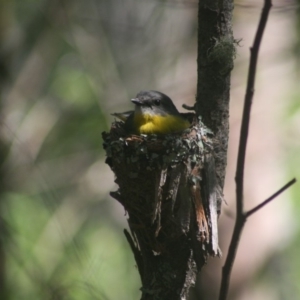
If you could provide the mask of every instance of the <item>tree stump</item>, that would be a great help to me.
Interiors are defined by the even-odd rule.
[[[115,182],[120,186],[117,192],[111,192],[111,196],[121,203],[127,213],[130,233],[125,229],[125,235],[132,249],[142,281],[142,300],[155,299],[186,299],[189,288],[195,283],[195,277],[207,260],[208,256],[220,256],[218,241],[217,219],[219,214],[222,198],[221,189],[217,183],[212,144],[213,133],[193,114],[193,125],[182,133],[159,136],[155,135],[127,135],[122,122],[114,122],[109,133],[103,133],[104,147],[106,151],[107,162],[116,176]]]

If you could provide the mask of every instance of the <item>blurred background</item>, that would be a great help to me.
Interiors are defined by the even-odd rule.
[[[139,300],[141,284],[132,254],[123,235],[123,230],[126,226],[126,214],[123,208],[108,193],[117,189],[112,172],[105,163],[101,132],[109,130],[113,118],[110,113],[133,109],[130,99],[143,89],[159,90],[170,96],[179,109],[183,103],[192,105],[196,95],[197,0],[82,0],[2,0],[0,4],[0,52],[1,118],[0,153],[1,157],[0,182],[0,281],[1,299],[17,300],[22,299],[70,299],[75,300],[104,299]],[[300,179],[300,75],[300,0],[275,0],[261,48],[247,155],[245,179],[245,207],[250,209],[271,195],[293,177]],[[300,299],[300,217],[300,188],[298,183],[248,220],[242,237],[232,275],[230,299],[259,300]],[[196,287],[191,292],[191,299],[217,299],[220,277],[234,223],[235,207],[235,190],[234,177],[242,108],[246,82],[249,53],[261,11],[262,1],[235,0],[234,23],[234,37],[240,40],[232,80],[228,168],[224,193],[226,198],[219,224],[223,259],[210,259],[198,278]]]

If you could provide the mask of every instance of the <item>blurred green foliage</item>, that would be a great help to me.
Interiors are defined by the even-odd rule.
[[[0,77],[1,113],[0,152],[1,156],[0,183],[0,280],[1,300],[64,299],[80,300],[97,299],[111,299],[130,300],[139,298],[141,284],[132,254],[122,232],[126,224],[123,209],[109,197],[109,191],[116,189],[112,173],[106,165],[102,147],[101,132],[109,129],[112,118],[109,113],[131,109],[129,99],[142,89],[158,89],[183,103],[194,99],[196,82],[196,69],[197,1],[103,0],[2,0],[0,4]],[[296,233],[290,247],[284,247],[285,252],[277,254],[270,258],[260,275],[259,282],[267,282],[273,289],[278,288],[278,299],[300,299],[299,284],[299,220],[299,188],[292,191],[294,200]],[[299,89],[297,81],[289,109],[284,117],[288,127],[293,128],[284,139],[287,146],[287,172],[300,176],[299,111]],[[244,0],[235,4],[248,14],[253,14],[253,6],[243,6]],[[295,39],[294,56],[299,57],[299,33]],[[299,24],[299,0],[292,3],[297,5],[295,23]],[[202,288],[217,290],[215,285]],[[286,9],[295,7],[283,4]],[[281,276],[269,276],[276,273]]]
[[[7,281],[10,286],[10,299],[117,299],[122,295],[122,299],[138,298],[138,278],[132,267],[132,260],[128,252],[123,250],[127,247],[125,240],[106,222],[86,219],[86,212],[80,211],[85,216],[77,216],[66,207],[59,206],[55,211],[51,212],[45,205],[42,198],[35,196],[28,196],[21,194],[7,194],[4,209],[4,221],[8,226],[9,234],[4,241],[7,254]],[[129,260],[129,265],[123,263]],[[117,285],[117,288],[110,288]]]
[[[112,119],[110,113],[129,108],[131,98],[142,88],[160,88],[160,77],[168,70],[176,67],[176,59],[186,47],[195,42],[195,23],[193,6],[178,10],[178,5],[169,7],[163,2],[129,0],[125,2],[120,0],[107,1],[103,0],[74,1],[69,0],[2,0],[0,6],[0,72],[2,123],[1,134],[2,148],[0,213],[1,217],[0,264],[0,298],[5,300],[60,299],[84,300],[89,299],[139,299],[141,283],[131,251],[122,231],[126,224],[123,209],[109,197],[109,191],[116,189],[112,173],[104,162],[101,133],[108,130]],[[183,21],[177,24],[178,17]]]

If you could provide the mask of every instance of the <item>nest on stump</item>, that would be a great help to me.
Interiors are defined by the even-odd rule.
[[[135,247],[135,251],[143,255],[143,251],[151,251],[156,255],[162,255],[170,251],[173,244],[184,236],[191,247],[196,262],[205,260],[208,255],[215,256],[220,254],[218,242],[217,220],[220,208],[221,196],[220,189],[217,184],[212,145],[212,132],[194,117],[193,125],[182,133],[159,136],[155,135],[128,135],[124,129],[124,122],[114,122],[109,133],[103,133],[104,146],[107,156],[107,162],[113,171],[116,177],[115,181],[119,187],[118,191],[111,193],[112,197],[118,200],[124,207],[129,216],[128,221],[132,237],[131,246]]]

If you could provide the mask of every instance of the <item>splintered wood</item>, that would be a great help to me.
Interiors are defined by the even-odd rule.
[[[212,133],[198,120],[192,127],[180,134],[171,134],[162,136],[150,135],[126,135],[122,122],[115,122],[112,127],[110,133],[103,133],[104,145],[107,156],[107,162],[116,176],[115,182],[119,185],[119,190],[110,194],[121,203],[128,214],[128,222],[131,233],[131,248],[134,243],[137,257],[151,251],[156,255],[168,255],[174,245],[179,240],[183,241],[192,252],[194,260],[199,270],[208,256],[219,256],[217,220],[219,214],[222,197],[221,190],[217,184],[213,152],[211,145]]]

